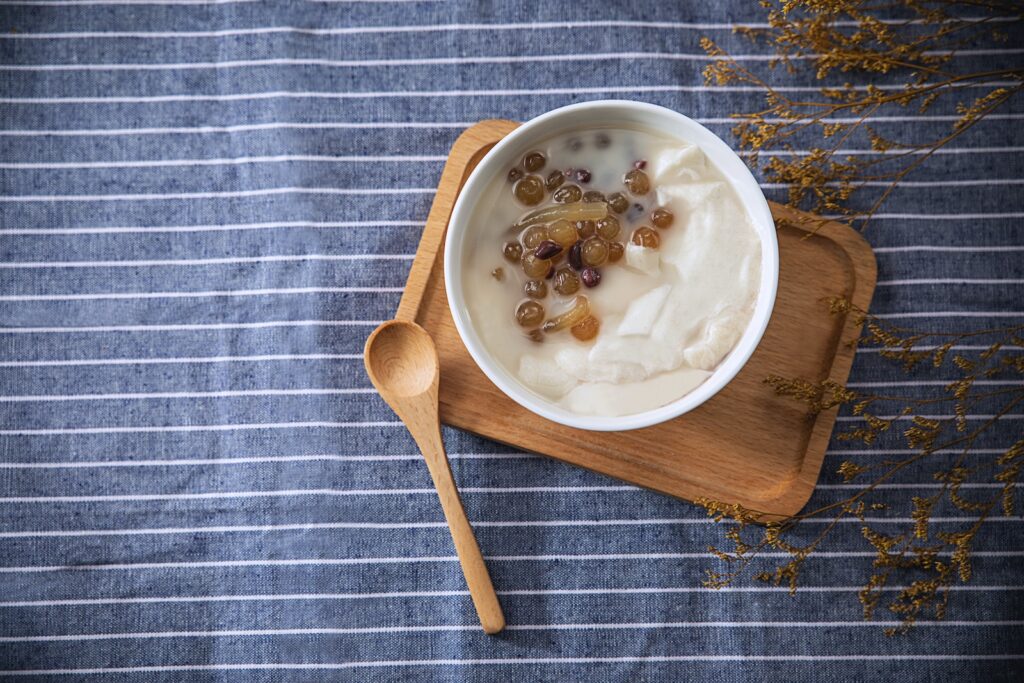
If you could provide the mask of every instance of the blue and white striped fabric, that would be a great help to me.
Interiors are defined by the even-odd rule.
[[[461,129],[481,118],[526,119],[569,102],[614,96],[656,102],[695,117],[729,140],[729,114],[758,105],[761,93],[702,86],[700,36],[710,35],[736,54],[760,54],[729,27],[764,18],[755,3],[374,1],[286,2],[163,0],[38,1],[0,3],[0,678],[190,681],[475,681],[862,680],[884,675],[902,680],[1011,679],[1024,665],[1021,517],[998,520],[978,538],[974,582],[952,593],[949,619],[892,639],[862,620],[856,592],[870,571],[871,555],[855,524],[842,525],[804,568],[804,589],[791,598],[783,589],[746,584],[716,593],[699,588],[703,570],[716,565],[704,549],[722,535],[696,507],[455,431],[445,431],[454,469],[511,626],[497,638],[481,634],[434,494],[413,442],[371,388],[359,360],[364,338],[396,306],[444,158]],[[1019,100],[966,133],[896,192],[866,234],[877,250],[881,277],[872,310],[891,320],[939,330],[1023,321],[1024,108]],[[880,132],[924,142],[950,126],[952,99],[924,115],[897,109],[875,122]],[[928,393],[945,375],[925,371],[908,379],[873,353],[859,353],[851,381]],[[835,442],[814,500],[819,504],[845,496],[834,466],[852,455],[869,462],[899,444],[894,435],[866,453]],[[978,65],[1021,63],[1021,33],[1005,44],[976,46],[956,59]],[[880,498],[896,503],[931,484],[929,464],[904,472]],[[1021,436],[1021,415],[1012,415],[978,447],[997,450]],[[878,523],[896,530],[909,511],[900,504]],[[779,72],[780,86],[814,85]]]

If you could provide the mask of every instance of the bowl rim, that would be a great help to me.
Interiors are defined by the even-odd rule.
[[[622,431],[652,426],[680,416],[695,409],[721,391],[744,366],[759,344],[770,319],[777,293],[779,264],[778,243],[771,211],[758,183],[743,160],[720,138],[701,124],[678,112],[658,105],[628,100],[596,100],[568,105],[544,113],[522,124],[494,145],[480,161],[461,188],[447,225],[444,253],[444,277],[448,304],[460,338],[478,367],[505,395],[534,414],[565,426],[592,431]],[[477,198],[494,177],[497,165],[505,150],[523,145],[525,151],[534,135],[540,138],[553,134],[542,130],[558,121],[586,110],[607,110],[613,120],[616,113],[638,113],[671,122],[673,126],[655,127],[658,131],[698,145],[733,186],[756,228],[762,243],[761,283],[752,317],[739,341],[708,378],[690,392],[662,406],[639,413],[610,417],[573,413],[532,391],[492,356],[480,340],[469,319],[463,289],[460,255]]]

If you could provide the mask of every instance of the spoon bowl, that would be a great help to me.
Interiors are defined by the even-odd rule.
[[[415,323],[394,320],[384,323],[371,335],[366,344],[365,355],[369,376],[381,395],[389,394],[402,397],[414,396],[426,392],[438,381],[439,362],[435,346],[427,331]]]

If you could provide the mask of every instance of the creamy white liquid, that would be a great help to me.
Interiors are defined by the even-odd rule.
[[[579,342],[566,331],[547,335],[542,343],[532,342],[513,318],[516,305],[523,300],[522,285],[527,279],[519,268],[503,260],[500,246],[509,239],[508,228],[530,210],[514,200],[504,174],[492,181],[477,205],[463,278],[470,319],[483,344],[505,368],[531,390],[577,414],[615,416],[643,412],[675,401],[702,383],[734,347],[749,323],[758,292],[761,266],[761,240],[733,188],[695,145],[642,130],[609,129],[584,131],[556,137],[536,147],[549,158],[541,177],[554,169],[587,168],[594,177],[582,190],[620,191],[644,207],[619,216],[623,228],[617,240],[627,243],[626,259],[601,267],[602,281],[596,288],[580,288],[602,325],[595,341]],[[658,231],[662,241],[659,250],[645,250],[627,244],[633,228],[649,224],[650,211],[657,206],[667,207],[676,215],[672,227]],[[623,189],[622,174],[642,158],[655,190],[642,197],[632,197]],[[569,308],[574,297],[559,297],[552,290],[542,302],[549,318]],[[612,139],[609,146],[601,150],[593,143],[600,132]],[[504,281],[497,281],[490,273],[499,266],[505,273]],[[574,151],[570,147],[580,141],[584,146]]]

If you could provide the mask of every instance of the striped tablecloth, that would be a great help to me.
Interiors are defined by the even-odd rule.
[[[856,591],[870,571],[871,553],[855,524],[842,525],[804,569],[805,588],[797,593],[746,583],[717,593],[699,588],[703,570],[717,566],[704,550],[722,536],[698,508],[453,430],[445,433],[454,469],[511,625],[499,638],[480,633],[428,476],[407,433],[369,386],[359,355],[367,332],[394,312],[446,152],[463,127],[485,117],[525,119],[566,103],[611,96],[656,102],[696,117],[729,141],[728,114],[756,106],[760,92],[702,86],[700,36],[710,35],[737,54],[762,54],[729,30],[734,23],[764,20],[755,2],[511,2],[80,0],[0,3],[0,673],[71,678],[178,681],[437,680],[865,680],[1010,679],[1024,657],[1021,518],[993,522],[978,538],[974,582],[952,593],[949,619],[892,639],[861,617]],[[1019,100],[957,140],[896,191],[866,235],[877,250],[881,277],[872,310],[892,321],[940,331],[1023,320],[1024,110]],[[924,142],[948,127],[953,105],[940,103],[926,115],[898,109],[875,122],[881,132]],[[851,381],[924,392],[946,375],[925,371],[908,379],[875,354],[859,353]],[[1021,34],[956,58],[974,64],[1021,63]],[[834,443],[814,502],[844,496],[835,467],[856,446]],[[879,495],[895,505],[878,524],[898,529],[912,491],[900,486]],[[978,447],[995,450],[1020,437],[1022,415],[1013,415]],[[915,488],[930,485],[930,466],[903,472],[896,482]],[[888,437],[861,460],[879,458],[899,440]],[[814,85],[779,72],[778,85]]]

